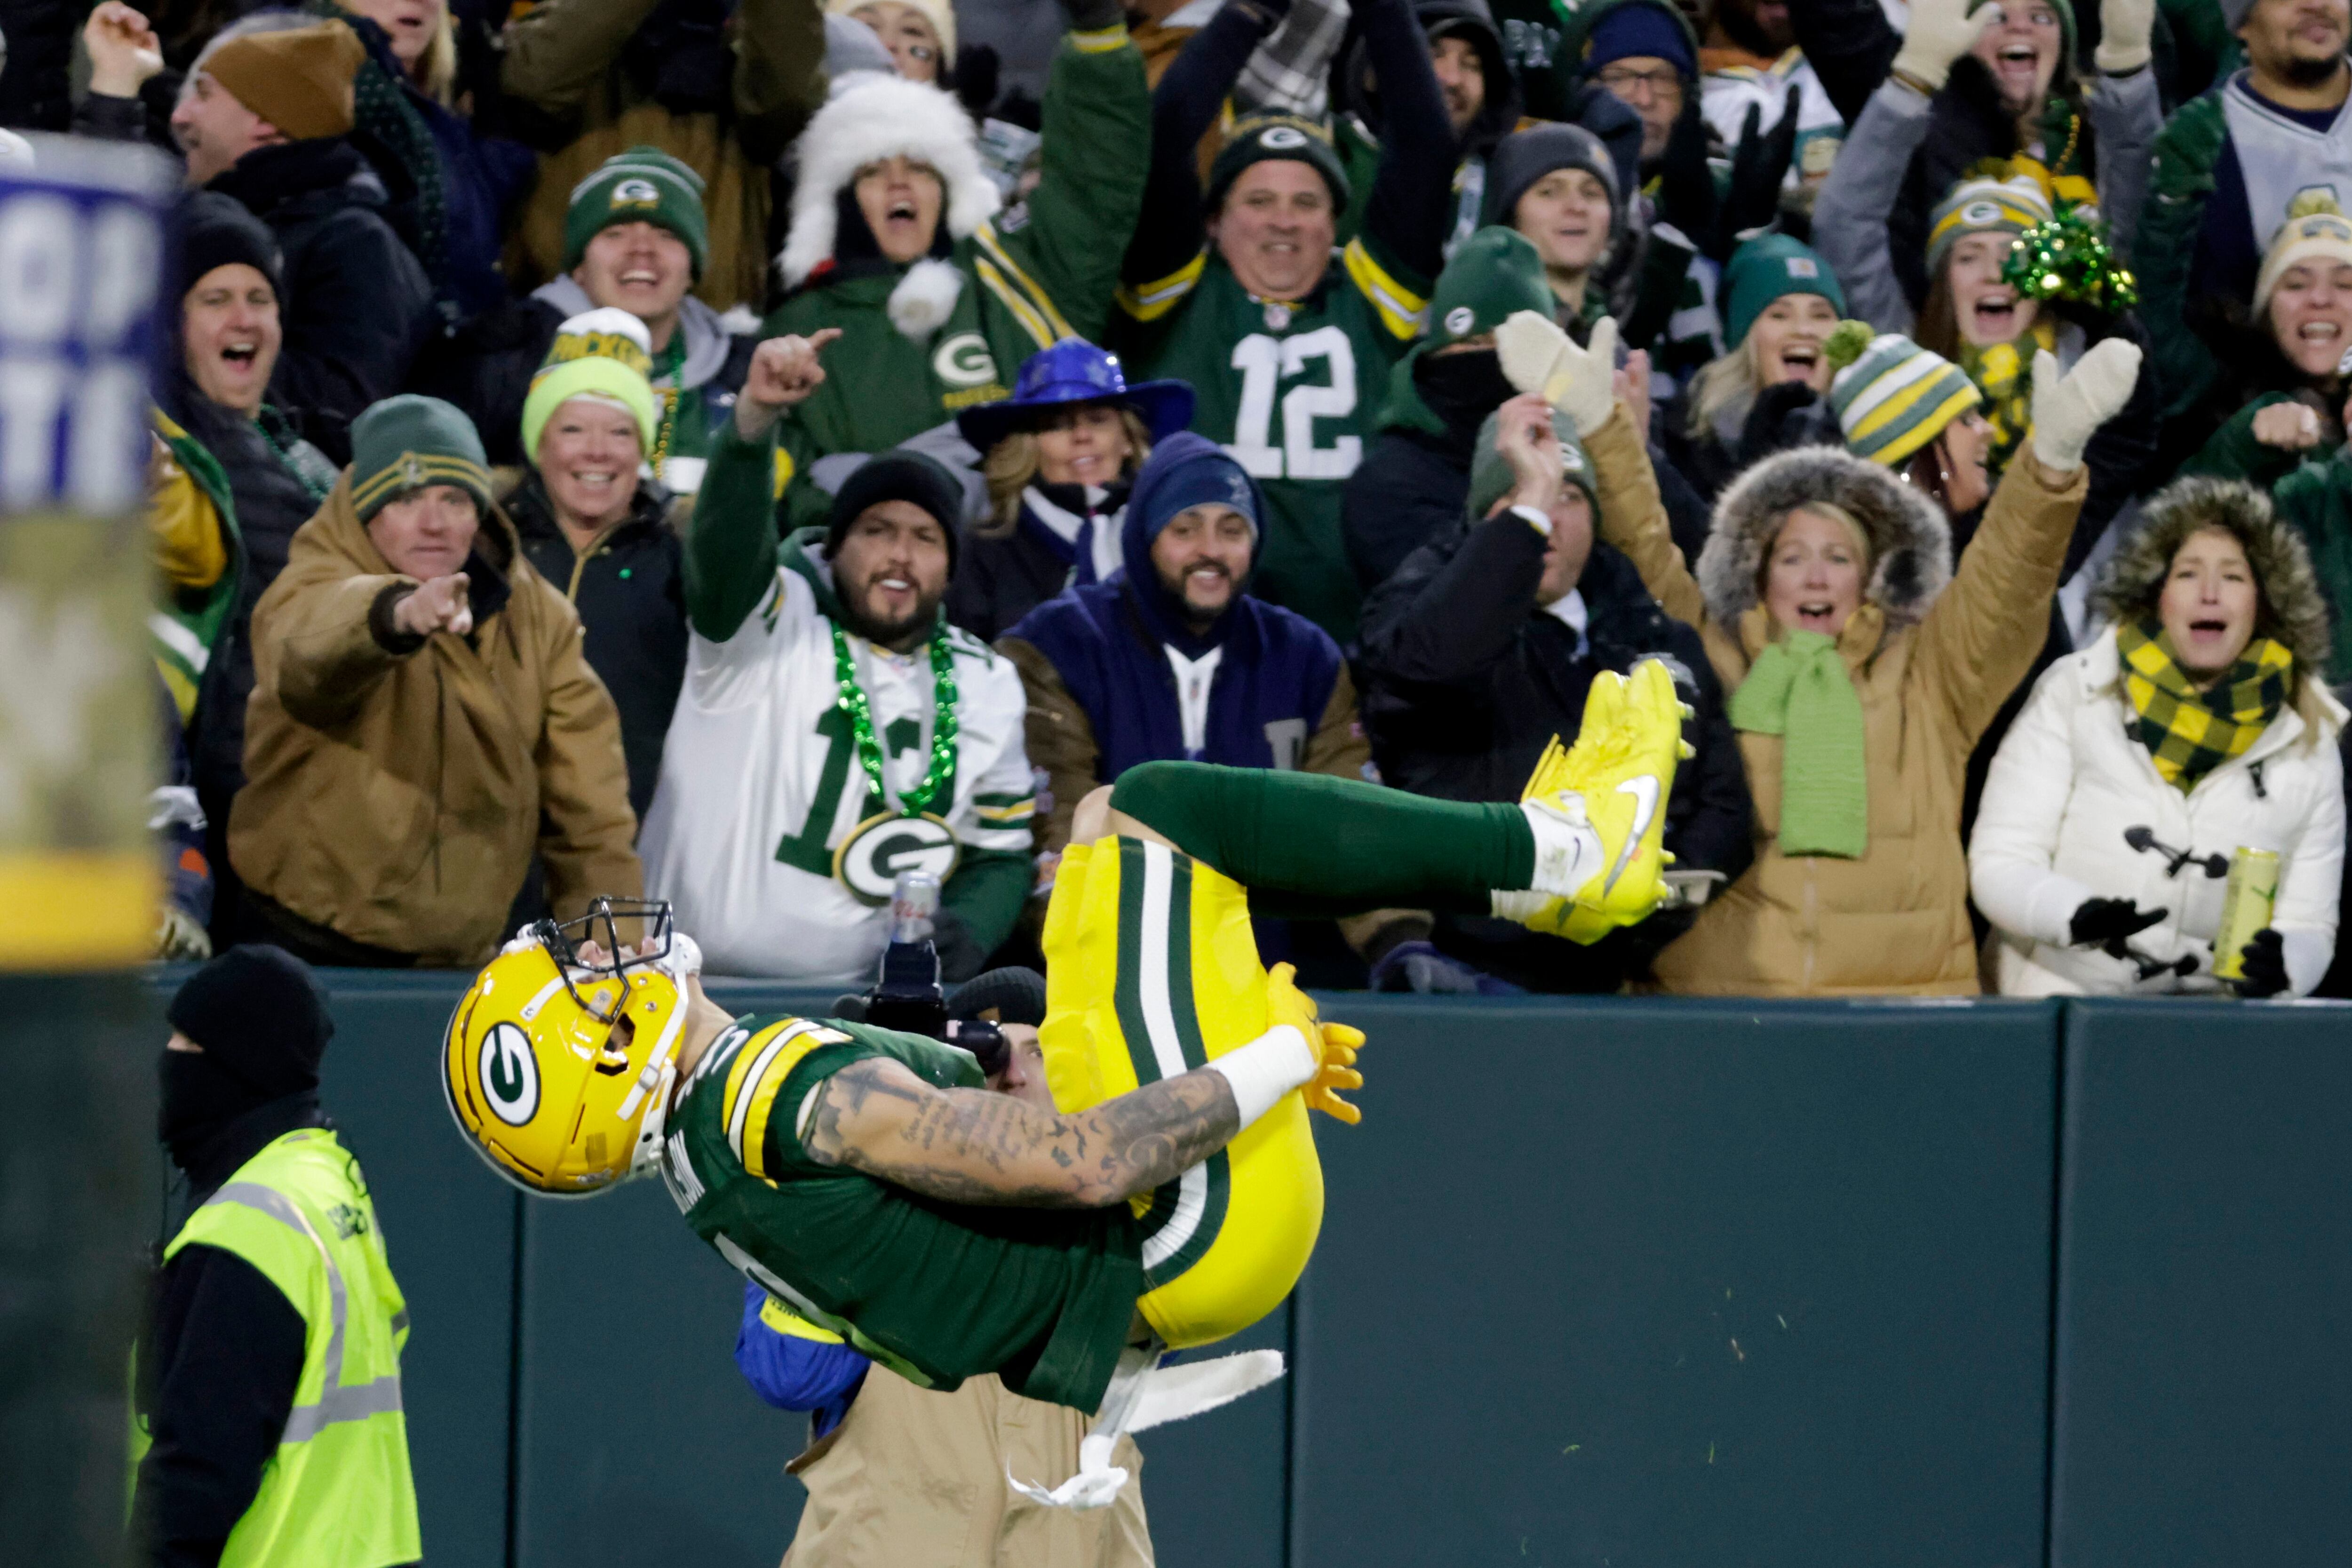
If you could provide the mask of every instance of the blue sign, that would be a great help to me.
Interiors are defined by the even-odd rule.
[[[37,137],[34,168],[0,168],[0,513],[63,510],[99,515],[121,514],[137,505],[145,481],[149,374],[160,352],[156,308],[163,263],[163,209],[178,179],[171,162],[149,148],[59,137]]]

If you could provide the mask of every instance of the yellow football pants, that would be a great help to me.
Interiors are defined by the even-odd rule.
[[[1059,1110],[1071,1113],[1190,1069],[1257,1037],[1269,1026],[1265,986],[1243,887],[1206,865],[1160,845],[1120,837],[1069,847],[1061,862],[1042,938],[1047,963],[1048,1013],[1040,1034],[1049,1082]],[[1141,1226],[1147,1290],[1138,1304],[1148,1322],[1174,1349],[1208,1343],[1245,1329],[1270,1312],[1293,1289],[1311,1254],[1323,1211],[1322,1177],[1304,1100],[1291,1094],[1220,1152],[1133,1205]]]

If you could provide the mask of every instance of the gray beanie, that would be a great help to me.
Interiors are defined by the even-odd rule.
[[[1497,448],[1499,411],[1487,416],[1478,430],[1474,447],[1467,500],[1467,514],[1474,522],[1484,518],[1496,502],[1513,492],[1517,484],[1508,459]],[[1565,482],[1581,489],[1597,513],[1600,505],[1592,461],[1568,416],[1555,408],[1552,413],[1553,428],[1562,450]]]

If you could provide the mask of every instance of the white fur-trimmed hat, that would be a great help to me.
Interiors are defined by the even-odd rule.
[[[831,100],[819,110],[797,142],[798,174],[789,232],[779,263],[786,288],[795,288],[833,254],[837,241],[835,197],[866,165],[901,154],[937,171],[946,187],[943,217],[951,237],[967,237],[1001,207],[1001,195],[980,163],[973,123],[954,97],[937,88],[892,76],[858,72],[837,81]]]

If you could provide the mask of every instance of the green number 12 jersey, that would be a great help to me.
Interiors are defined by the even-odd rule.
[[[1360,599],[1340,528],[1341,492],[1377,426],[1393,365],[1422,331],[1429,282],[1387,258],[1384,247],[1366,234],[1339,251],[1314,292],[1296,302],[1251,296],[1222,258],[1205,249],[1167,279],[1119,291],[1123,316],[1114,321],[1115,342],[1134,374],[1184,379],[1196,390],[1195,430],[1223,444],[1263,486],[1271,511],[1250,592],[1309,617],[1344,644],[1354,637]]]

